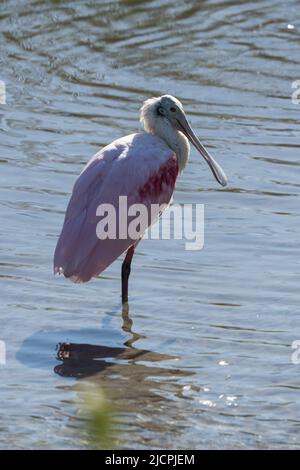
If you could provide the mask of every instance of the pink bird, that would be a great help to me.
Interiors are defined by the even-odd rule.
[[[126,196],[128,207],[141,203],[148,209],[154,205],[167,207],[171,202],[178,174],[182,172],[188,160],[190,151],[189,141],[192,143],[209,165],[217,181],[224,187],[227,183],[226,175],[218,164],[209,154],[196,136],[188,122],[180,101],[168,94],[146,100],[141,109],[140,120],[144,128],[144,132],[128,135],[113,142],[99,151],[88,163],[76,181],[67,209],[62,230],[54,253],[54,273],[61,273],[75,282],[86,282],[100,274],[122,254],[126,252],[122,267],[122,303],[128,302],[128,282],[134,250],[142,235],[133,236],[99,237],[97,231],[99,219],[97,208],[103,204],[110,204],[115,210],[118,228],[123,214],[119,201],[120,196]],[[160,209],[156,209],[151,217],[143,218],[141,232],[145,231],[160,215]]]

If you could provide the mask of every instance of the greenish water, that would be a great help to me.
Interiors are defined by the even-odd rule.
[[[299,79],[300,1],[158,1],[49,2],[29,1],[1,1],[0,12],[0,80],[6,81],[7,105],[0,105],[1,303],[1,340],[6,342],[7,364],[0,366],[1,410],[0,448],[88,448],[81,426],[79,379],[92,376],[119,406],[120,448],[298,448],[300,419],[300,366],[291,363],[292,343],[300,338],[299,296],[299,129],[300,105],[291,103],[292,81]],[[197,253],[184,251],[184,240],[142,242],[135,257],[130,286],[130,317],[133,323],[131,334],[129,318],[122,318],[120,303],[120,259],[97,281],[78,286],[52,275],[52,257],[73,182],[87,160],[102,146],[123,135],[139,130],[138,111],[143,99],[168,92],[181,99],[194,128],[227,173],[230,186],[221,190],[194,150],[187,168],[178,182],[174,201],[205,204],[205,248]]]

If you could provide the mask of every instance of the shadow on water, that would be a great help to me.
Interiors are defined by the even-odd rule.
[[[81,394],[81,388],[77,384],[83,380],[92,378],[94,383],[106,394],[112,402],[118,405],[120,426],[137,437],[133,438],[142,445],[145,439],[154,439],[157,434],[169,431],[172,426],[174,433],[178,432],[178,420],[180,420],[181,399],[185,398],[182,393],[182,378],[192,376],[194,372],[179,369],[171,363],[179,359],[175,356],[156,352],[136,347],[134,343],[145,337],[133,331],[133,322],[129,315],[129,310],[127,305],[122,311],[122,330],[131,336],[125,341],[121,331],[108,330],[108,326],[103,325],[99,331],[84,329],[76,331],[48,331],[38,332],[25,340],[17,355],[18,359],[28,367],[34,368],[53,369],[55,373],[62,378],[75,379],[69,390]],[[62,337],[72,340],[57,343],[57,337]],[[74,417],[81,400],[79,396],[79,401],[74,404]],[[110,345],[101,343],[104,337]],[[126,447],[126,442],[122,442],[122,446]],[[56,346],[56,356],[53,355]],[[172,407],[168,405],[172,400]],[[108,321],[106,317],[104,324]]]
[[[40,331],[25,340],[17,355],[17,359],[28,367],[39,369],[54,370],[55,375],[60,377],[62,381],[67,380],[72,382],[69,384],[58,381],[56,388],[58,396],[63,388],[75,393],[71,412],[73,429],[79,427],[77,439],[81,434],[82,421],[81,417],[82,390],[81,381],[92,379],[94,384],[109,398],[117,412],[120,431],[121,447],[127,449],[132,441],[141,446],[151,443],[155,444],[158,435],[165,441],[164,446],[171,447],[172,443],[167,437],[171,431],[174,435],[182,432],[186,425],[182,410],[183,388],[182,379],[189,377],[195,373],[176,368],[177,357],[136,347],[137,340],[145,338],[133,330],[133,323],[127,307],[122,310],[123,328],[116,331],[110,323],[111,315],[105,316],[99,330],[86,329],[63,331]],[[58,337],[66,340],[58,343]],[[77,424],[74,428],[74,418]]]
[[[122,310],[123,330],[131,335],[129,339],[125,341],[123,347],[120,347],[82,343],[66,342],[58,343],[56,358],[62,363],[55,366],[54,371],[59,375],[66,377],[83,378],[101,374],[101,378],[116,374],[119,378],[131,376],[136,378],[140,381],[149,375],[161,376],[165,377],[177,375],[186,375],[186,372],[175,369],[171,369],[145,365],[146,364],[165,361],[176,360],[175,356],[159,353],[135,347],[134,343],[145,337],[133,331],[133,322],[129,315],[129,309],[127,304]]]

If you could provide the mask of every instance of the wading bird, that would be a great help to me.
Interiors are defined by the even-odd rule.
[[[169,95],[147,99],[141,109],[140,120],[144,128],[144,132],[129,135],[116,140],[99,151],[88,163],[76,181],[67,209],[63,226],[56,248],[54,258],[54,273],[61,273],[75,282],[86,282],[97,276],[122,254],[126,252],[122,267],[122,303],[128,302],[128,281],[134,250],[141,236],[135,238],[130,236],[111,238],[100,238],[97,234],[97,208],[102,204],[110,204],[115,208],[117,216],[120,216],[119,196],[127,196],[129,207],[136,204],[143,204],[148,208],[153,205],[161,205],[168,206],[171,202],[178,174],[182,172],[188,160],[190,151],[189,140],[206,161],[211,169],[217,181],[224,187],[227,183],[227,179],[222,169],[202,145],[189,124],[180,101]],[[160,211],[156,211],[143,225],[144,231],[160,216]]]

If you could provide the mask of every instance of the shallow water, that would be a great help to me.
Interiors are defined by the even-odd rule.
[[[80,430],[78,379],[93,376],[112,395],[120,410],[120,448],[298,448],[300,443],[300,366],[291,363],[292,341],[300,339],[299,296],[299,121],[300,105],[291,103],[292,81],[299,79],[300,1],[232,1],[161,1],[47,2],[29,1],[2,1],[0,9],[0,79],[6,82],[7,105],[0,105],[1,299],[1,340],[6,342],[7,364],[0,366],[1,406],[0,448],[85,448],[89,445]],[[189,165],[178,182],[174,202],[205,203],[205,248],[199,252],[186,252],[183,240],[164,241],[148,240],[140,244],[134,262],[130,286],[130,317],[133,322],[132,335],[128,318],[122,319],[120,303],[120,260],[113,264],[98,281],[78,286],[52,275],[52,256],[73,182],[87,160],[100,147],[125,134],[139,130],[138,110],[144,98],[169,92],[181,99],[194,128],[226,171],[230,181],[228,188],[220,189],[196,151],[192,151]],[[56,355],[58,344],[62,350],[71,349],[73,360]]]

